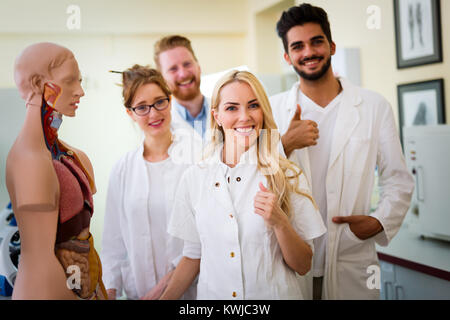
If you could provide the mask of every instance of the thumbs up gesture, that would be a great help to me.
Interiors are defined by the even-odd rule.
[[[260,190],[259,190],[254,198],[254,205],[255,213],[259,215],[263,218],[265,222],[268,227],[280,227],[284,225],[289,223],[287,216],[281,209],[278,204],[278,197],[273,193],[269,190],[260,182],[259,185]]]
[[[299,149],[317,144],[317,140],[319,137],[319,132],[317,123],[311,120],[301,120],[301,107],[297,103],[297,108],[288,128],[287,132],[282,136],[281,140],[286,155],[288,158],[294,149]]]

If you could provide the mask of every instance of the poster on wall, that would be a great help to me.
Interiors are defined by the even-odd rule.
[[[394,8],[395,28],[396,42],[397,64],[398,69],[433,63],[442,62],[441,24],[440,13],[440,0],[394,0]]]
[[[402,128],[420,125],[428,125],[445,124],[445,115],[444,82],[443,78],[434,80],[398,85],[399,117],[400,139],[403,146]]]

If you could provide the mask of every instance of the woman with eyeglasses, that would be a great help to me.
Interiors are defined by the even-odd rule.
[[[196,148],[186,147],[195,145],[193,140],[194,134],[178,134],[171,124],[171,115],[170,90],[161,75],[157,70],[139,65],[135,65],[122,73],[124,106],[128,115],[142,130],[144,137],[142,145],[124,155],[113,167],[110,177],[106,206],[101,256],[104,267],[104,279],[109,298],[119,298],[124,292],[128,299],[157,299],[165,288],[182,254],[183,242],[170,236],[166,231],[176,189],[182,174],[193,161],[190,151]],[[185,294],[184,298],[191,299],[195,298],[195,288]]]

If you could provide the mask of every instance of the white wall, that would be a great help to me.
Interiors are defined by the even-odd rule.
[[[66,25],[68,15],[66,12],[70,5],[76,5],[80,8],[81,16],[81,28],[77,33],[130,34],[136,34],[186,32],[215,34],[220,33],[244,33],[244,18],[247,4],[245,0],[191,0],[187,1],[179,0],[132,0],[122,1],[100,0],[42,0],[38,1],[32,0],[2,0],[0,15],[0,33],[35,33],[54,34],[68,31]]]
[[[141,139],[140,132],[132,123],[126,114],[122,105],[121,88],[116,85],[121,80],[120,75],[109,73],[108,70],[122,70],[136,63],[153,65],[153,43],[166,34],[179,33],[189,37],[205,75],[245,64],[248,60],[245,48],[246,26],[246,1],[195,0],[147,1],[129,0],[125,2],[113,1],[76,1],[81,10],[81,30],[70,31],[66,26],[66,21],[69,16],[65,11],[71,1],[46,0],[40,1],[17,1],[1,0],[0,19],[0,88],[14,88],[13,73],[14,60],[21,50],[31,43],[43,41],[55,42],[71,49],[78,60],[83,77],[83,85],[86,95],[82,98],[75,118],[65,118],[59,133],[60,138],[87,153],[93,165],[98,192],[94,197],[95,212],[90,230],[94,236],[97,249],[101,248],[101,241],[105,203],[109,173],[113,165],[121,155],[137,146]],[[6,122],[8,116],[8,109],[4,108],[5,113],[2,117]],[[3,167],[0,183],[4,183]],[[6,150],[10,146],[0,146]]]
[[[107,73],[111,69],[123,70],[135,63],[153,64],[153,44],[159,37],[172,33],[182,33],[191,39],[204,74],[213,73],[236,66],[245,65],[270,80],[277,76],[281,77],[285,63],[282,58],[282,48],[281,41],[276,34],[275,24],[283,10],[300,1],[288,0],[141,0],[114,1],[100,0],[76,0],[81,10],[81,30],[69,30],[66,26],[68,15],[65,9],[74,2],[68,0],[0,0],[0,87],[14,87],[12,72],[14,59],[25,46],[38,41],[53,41],[71,48],[78,60],[84,77],[86,96],[82,98],[77,117],[65,120],[59,135],[73,145],[82,149],[89,155],[95,170],[98,192],[95,198],[95,211],[92,228],[97,247],[100,248],[105,199],[109,172],[113,164],[122,154],[136,145],[140,139],[138,130],[132,126],[123,109],[120,88],[114,84],[120,81],[119,75]],[[310,0],[312,4],[322,6],[329,14],[333,37],[338,47],[359,47],[361,55],[361,81],[363,86],[379,92],[389,100],[397,115],[397,84],[443,77],[445,81],[447,116],[450,112],[448,71],[450,67],[450,0],[441,0],[444,63],[400,70],[396,69],[393,7],[392,0]],[[374,4],[381,9],[381,28],[374,30],[367,29],[367,7]],[[1,117],[8,117],[8,108],[3,108],[5,114]]]

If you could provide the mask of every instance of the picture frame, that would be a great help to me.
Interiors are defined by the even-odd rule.
[[[398,85],[397,89],[398,97],[398,107],[400,139],[403,147],[403,127],[419,125],[429,125],[446,124],[445,113],[444,80],[442,78],[432,80],[403,84]]]
[[[399,69],[441,62],[443,61],[442,47],[441,14],[440,0],[394,0],[394,18],[396,46],[397,68]]]

